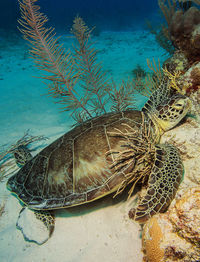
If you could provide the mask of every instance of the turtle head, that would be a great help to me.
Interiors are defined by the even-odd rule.
[[[190,109],[191,107],[191,102],[189,98],[180,94],[177,94],[167,99],[163,104],[158,106],[153,116],[153,117],[156,121],[158,125],[164,132],[171,129],[175,126],[183,119]]]
[[[172,89],[169,89],[165,91],[164,92],[161,90],[161,94],[159,94],[159,89],[152,95],[145,105],[142,110],[153,122],[160,131],[160,133],[162,133],[173,128],[175,126],[183,119],[190,109],[192,104],[190,99],[187,97],[183,95]],[[162,92],[164,93],[163,95]]]

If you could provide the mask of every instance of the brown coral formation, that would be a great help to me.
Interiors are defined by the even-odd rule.
[[[199,61],[200,59],[200,10],[193,6],[186,10],[186,11],[179,9],[173,14],[171,21],[169,25],[169,31],[173,44],[180,50],[186,54],[187,58],[191,61]]]
[[[190,97],[193,103],[193,105],[191,113],[193,113],[196,117],[197,120],[200,124],[200,89],[198,89],[197,92],[191,94]]]
[[[200,89],[200,62],[198,63],[196,63],[189,68],[182,76],[180,80],[182,83],[183,88],[188,95],[195,92],[199,89]]]
[[[200,261],[200,187],[196,187],[188,190],[175,204],[167,213],[163,214],[156,215],[149,220],[145,225],[143,233],[143,249],[145,256],[144,261],[152,262],[173,261],[179,261],[183,262],[190,261]]]
[[[167,59],[163,64],[163,68],[165,68],[171,73],[179,71],[183,72],[187,71],[189,67],[189,63],[187,58],[184,54],[184,53],[179,52],[175,52],[174,55]]]
[[[190,189],[176,202],[175,207],[171,210],[170,215],[170,219],[177,232],[178,235],[199,248],[200,248],[200,187],[195,187]]]
[[[192,108],[191,113],[196,117],[198,122],[200,123],[200,62],[196,64],[195,64],[181,77],[180,82],[184,91],[190,98],[192,102]]]

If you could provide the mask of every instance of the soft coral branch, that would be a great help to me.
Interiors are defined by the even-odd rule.
[[[134,89],[130,81],[124,82],[126,81],[122,81],[122,82],[118,89],[113,81],[113,85],[112,92],[109,93],[112,104],[111,109],[113,111],[120,111],[120,112],[131,108],[135,108]]]
[[[19,0],[21,13],[21,18],[19,22],[21,26],[20,30],[23,34],[25,39],[29,41],[31,48],[30,53],[35,62],[37,67],[47,72],[47,74],[43,76],[44,79],[49,80],[53,83],[49,86],[49,95],[59,99],[61,103],[65,104],[65,110],[70,110],[73,104],[74,110],[78,109],[84,111],[87,117],[91,117],[91,115],[85,106],[78,98],[74,90],[74,87],[78,78],[77,72],[75,70],[74,65],[74,61],[69,51],[66,53],[64,49],[58,42],[58,38],[55,37],[55,33],[53,28],[46,28],[45,23],[49,20],[46,16],[40,12],[40,7],[34,4],[38,0]]]
[[[103,71],[101,65],[97,61],[97,51],[93,48],[93,44],[90,39],[91,34],[92,30],[89,29],[85,23],[80,17],[76,17],[71,30],[72,34],[76,37],[77,43],[75,47],[75,61],[82,85],[85,90],[91,94],[92,98],[90,102],[94,112],[106,113],[105,106],[106,100],[105,98],[110,87],[107,78],[106,80],[106,75]]]
[[[111,110],[119,111],[124,110],[130,107],[132,101],[134,104],[133,93],[130,84],[123,82],[121,86],[112,90],[110,82],[102,68],[101,64],[97,60],[97,52],[91,40],[91,31],[80,17],[75,17],[71,32],[76,37],[76,41],[73,54],[69,51],[65,52],[64,48],[60,45],[52,27],[48,28],[45,25],[49,19],[45,15],[40,12],[40,7],[35,4],[38,0],[19,0],[21,12],[21,18],[19,22],[21,26],[20,30],[23,34],[24,38],[30,43],[30,53],[35,62],[37,67],[46,73],[41,77],[47,81],[48,87],[48,95],[56,99],[57,103],[63,104],[63,111],[71,111],[71,116],[79,123],[94,116],[106,113],[106,107],[110,98],[112,105]]]

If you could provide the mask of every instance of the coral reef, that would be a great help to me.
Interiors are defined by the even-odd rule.
[[[200,191],[200,187],[196,187],[190,189],[185,193],[176,202],[165,214],[156,215],[149,220],[145,225],[143,233],[143,249],[145,254],[144,261],[152,262],[173,261],[180,261],[184,262],[189,261],[199,261],[200,257]]]
[[[199,248],[200,251],[200,187],[195,187],[190,189],[183,194],[180,199],[177,200],[175,205],[173,209],[170,213],[169,217],[178,235]]]
[[[171,21],[169,25],[169,30],[172,42],[179,49],[186,54],[187,58],[192,61],[195,61],[200,59],[200,46],[199,48],[200,40],[200,10],[199,10],[195,7],[191,7],[185,12],[181,10],[177,10],[172,17]]]
[[[193,103],[191,104],[193,104],[192,108],[191,113],[193,113],[199,123],[200,123],[200,89],[198,89],[197,92],[191,94],[190,97]]]
[[[178,52],[176,52],[172,55],[174,56],[169,57],[163,64],[163,68],[165,68],[171,73],[179,71],[180,72],[184,72],[188,70],[190,66],[187,57],[183,54],[185,53]]]
[[[199,10],[200,1],[180,1],[172,0],[168,1],[160,0],[158,2],[167,25],[161,26],[166,33],[166,38],[167,36],[175,47],[175,53],[163,63],[162,70],[164,74],[161,74],[160,80],[157,76],[158,81],[152,81],[152,77],[145,82],[146,86],[150,86],[156,89],[162,81],[167,82],[169,87],[175,89],[179,92],[190,97],[193,106],[191,112],[194,115],[198,122],[200,122],[200,48],[200,8]],[[145,87],[143,86],[141,93],[145,95],[144,91]]]
[[[184,89],[187,91],[185,92],[189,94],[193,93],[199,89],[200,89],[200,62],[191,66],[182,77],[183,86],[187,86],[189,87]]]
[[[159,0],[158,2],[161,10],[166,21],[167,25],[163,25],[163,31],[165,31],[167,36],[171,41],[175,48],[179,50],[185,54],[190,63],[193,63],[200,60],[200,49],[199,45],[200,41],[200,10],[197,8],[200,4],[200,0],[194,1],[196,0],[190,1],[179,1],[173,0],[169,1]]]

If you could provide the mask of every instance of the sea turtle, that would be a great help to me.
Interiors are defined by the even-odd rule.
[[[102,115],[86,121],[65,134],[49,145],[25,164],[21,169],[8,180],[7,185],[10,190],[30,209],[36,211],[37,216],[40,211],[64,208],[79,205],[93,201],[114,192],[120,193],[128,184],[133,183],[135,185],[137,181],[146,182],[146,194],[140,199],[136,208],[129,213],[138,222],[143,223],[151,216],[157,212],[164,212],[172,200],[180,183],[183,173],[183,166],[177,149],[173,146],[169,144],[159,144],[160,138],[163,133],[177,125],[180,121],[187,113],[191,106],[191,101],[186,97],[172,89],[163,85],[156,90],[145,104],[141,111],[133,110],[129,110],[121,112],[113,112]],[[129,193],[131,194],[133,190],[133,186]],[[44,213],[40,216],[44,219]]]

